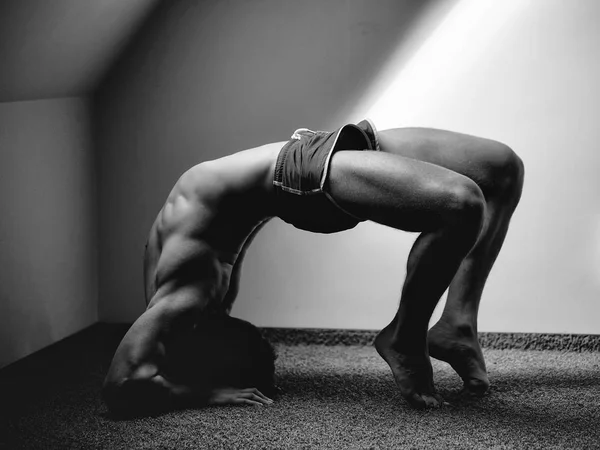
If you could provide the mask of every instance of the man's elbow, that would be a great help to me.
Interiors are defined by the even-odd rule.
[[[111,416],[115,418],[129,418],[146,416],[159,414],[170,409],[170,396],[168,391],[162,386],[156,383],[151,379],[126,379],[120,382],[105,381],[102,390],[102,398],[108,409]]]

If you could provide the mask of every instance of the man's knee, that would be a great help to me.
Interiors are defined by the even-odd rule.
[[[514,151],[512,148],[505,144],[499,142],[493,141],[493,157],[490,163],[490,167],[489,176],[491,176],[496,196],[505,201],[512,201],[516,204],[521,196],[521,192],[523,187],[525,170],[523,161]]]
[[[509,161],[507,164],[507,190],[512,199],[517,203],[519,201],[523,187],[524,182],[525,170],[524,164],[521,158],[510,148],[510,156]]]
[[[452,212],[451,225],[456,226],[467,239],[477,239],[484,223],[486,204],[484,194],[476,183],[469,179],[465,178],[462,182],[455,184],[449,188],[450,200],[453,207],[451,208]]]

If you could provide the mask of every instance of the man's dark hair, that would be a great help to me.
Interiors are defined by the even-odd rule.
[[[256,388],[268,397],[275,394],[274,378],[276,354],[274,348],[264,337],[258,327],[244,320],[224,315],[208,316],[200,320],[191,331],[178,335],[167,347],[168,369],[172,377],[191,384],[202,384],[208,387],[223,387]]]

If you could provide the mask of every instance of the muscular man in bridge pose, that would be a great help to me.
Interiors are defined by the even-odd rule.
[[[103,390],[106,403],[114,412],[162,410],[183,405],[242,403],[266,405],[273,387],[273,353],[256,328],[228,315],[237,294],[243,257],[258,230],[270,219],[276,216],[302,230],[329,234],[349,229],[367,219],[400,230],[420,233],[408,257],[406,277],[397,314],[375,339],[375,348],[390,367],[401,394],[415,408],[431,408],[443,404],[433,385],[430,356],[448,362],[463,379],[465,389],[481,395],[489,386],[483,355],[477,339],[477,313],[484,285],[502,245],[523,187],[524,168],[521,159],[507,146],[495,141],[441,130],[417,128],[390,129],[377,132],[372,122],[366,119],[356,125],[348,124],[332,132],[297,129],[290,141],[269,144],[196,165],[183,174],[173,188],[150,231],[144,262],[147,309],[130,328],[115,353]],[[448,287],[448,299],[440,321],[428,332],[428,323],[437,302]],[[391,276],[402,277],[402,267],[383,267]]]

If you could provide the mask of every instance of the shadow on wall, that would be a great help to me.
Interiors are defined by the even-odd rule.
[[[320,129],[332,129],[347,107],[361,98],[380,68],[434,1],[369,0],[305,1],[207,1],[181,0],[161,3],[101,83],[94,96],[95,142],[99,175],[101,320],[133,320],[143,309],[141,258],[148,230],[172,186],[183,171],[199,162],[220,157],[238,150],[288,138],[294,129],[302,126]]]

